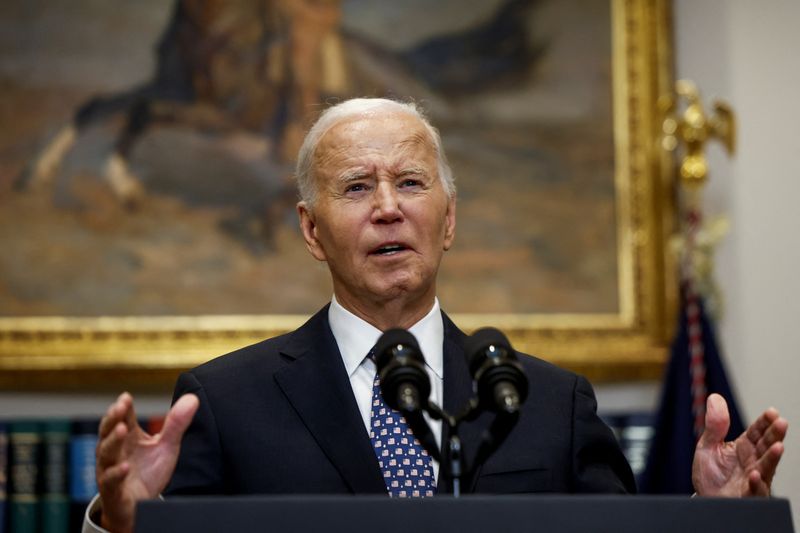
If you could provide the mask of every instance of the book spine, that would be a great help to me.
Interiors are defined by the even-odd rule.
[[[8,450],[9,446],[8,429],[7,424],[0,422],[0,533],[5,533],[7,497],[8,483]]]
[[[149,417],[148,416],[147,421],[146,428],[147,432],[151,435],[155,435],[161,432],[163,428],[165,421],[166,415],[153,415]]]
[[[650,413],[631,413],[625,417],[625,421],[624,426],[621,432],[621,446],[637,482],[637,486],[641,486],[641,478],[647,463],[647,459],[654,435],[655,431],[654,426],[654,416]]]
[[[11,423],[9,432],[10,450],[10,469],[9,520],[10,530],[14,533],[37,533],[39,527],[38,518],[38,505],[39,501],[37,488],[39,473],[40,434],[38,423],[30,421],[19,421]]]
[[[71,423],[67,420],[50,420],[42,423],[42,493],[40,502],[41,518],[41,533],[65,533],[69,531],[70,519],[70,505],[68,489],[68,451],[71,428]]]
[[[95,450],[98,440],[99,420],[75,420],[72,425],[72,433],[69,446],[69,489],[71,513],[70,522],[74,531],[80,531],[85,511],[88,504],[97,492],[97,488],[95,476]]]

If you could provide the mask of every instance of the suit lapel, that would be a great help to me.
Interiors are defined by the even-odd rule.
[[[282,354],[293,360],[275,375],[275,380],[331,462],[337,469],[352,492],[357,493],[386,493],[386,488],[373,450],[364,426],[335,340],[328,324],[326,306],[293,334]]]
[[[464,349],[465,334],[443,313],[444,329],[444,358],[443,401],[445,411],[453,415],[460,414],[465,408],[473,395],[473,386]],[[474,421],[461,424],[458,429],[459,436],[464,447],[466,460],[470,461],[476,450],[476,446],[481,436],[481,429],[482,425]],[[440,475],[439,493],[452,493],[452,484],[448,481],[444,481]],[[442,445],[446,445],[449,435],[446,425],[443,429]],[[471,487],[462,486],[462,492],[471,492]]]
[[[291,362],[274,375],[276,382],[352,492],[386,494],[386,488],[362,420],[337,346],[328,324],[326,306],[293,334],[282,352]],[[462,411],[473,394],[472,383],[463,346],[465,336],[443,312],[444,330],[444,376],[443,407],[448,413],[456,414]],[[459,429],[460,438],[467,446],[467,459],[475,452],[474,443],[479,442],[481,423],[470,422],[461,425]],[[452,484],[440,476],[439,493],[452,493]],[[443,446],[450,436],[445,426],[442,439]],[[466,492],[470,492],[470,487],[461,487]]]

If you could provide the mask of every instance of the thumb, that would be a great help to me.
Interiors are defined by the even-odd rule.
[[[698,443],[698,447],[705,447],[722,444],[729,430],[730,420],[727,404],[723,397],[718,394],[712,394],[707,398],[705,421],[705,429]]]
[[[171,408],[167,414],[161,436],[161,441],[175,445],[179,444],[185,432],[192,420],[199,406],[199,398],[194,394],[188,393],[180,397]]]

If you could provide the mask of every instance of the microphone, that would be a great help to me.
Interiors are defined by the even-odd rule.
[[[425,367],[423,355],[415,337],[409,332],[403,329],[396,328],[385,331],[375,345],[375,359],[384,400],[389,407],[405,413],[416,413],[428,408],[428,401],[431,390],[430,380]]]
[[[495,328],[482,328],[473,333],[466,342],[466,351],[468,355],[470,371],[477,385],[478,401],[483,408],[497,413],[512,414],[518,413],[521,405],[528,396],[528,381],[514,351],[505,335]]]

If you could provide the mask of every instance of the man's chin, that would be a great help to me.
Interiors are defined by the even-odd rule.
[[[433,294],[433,288],[428,284],[424,284],[417,277],[400,277],[390,280],[381,280],[381,282],[370,288],[370,292],[379,300],[390,301],[400,299],[408,299],[409,301],[423,298],[429,293]]]

